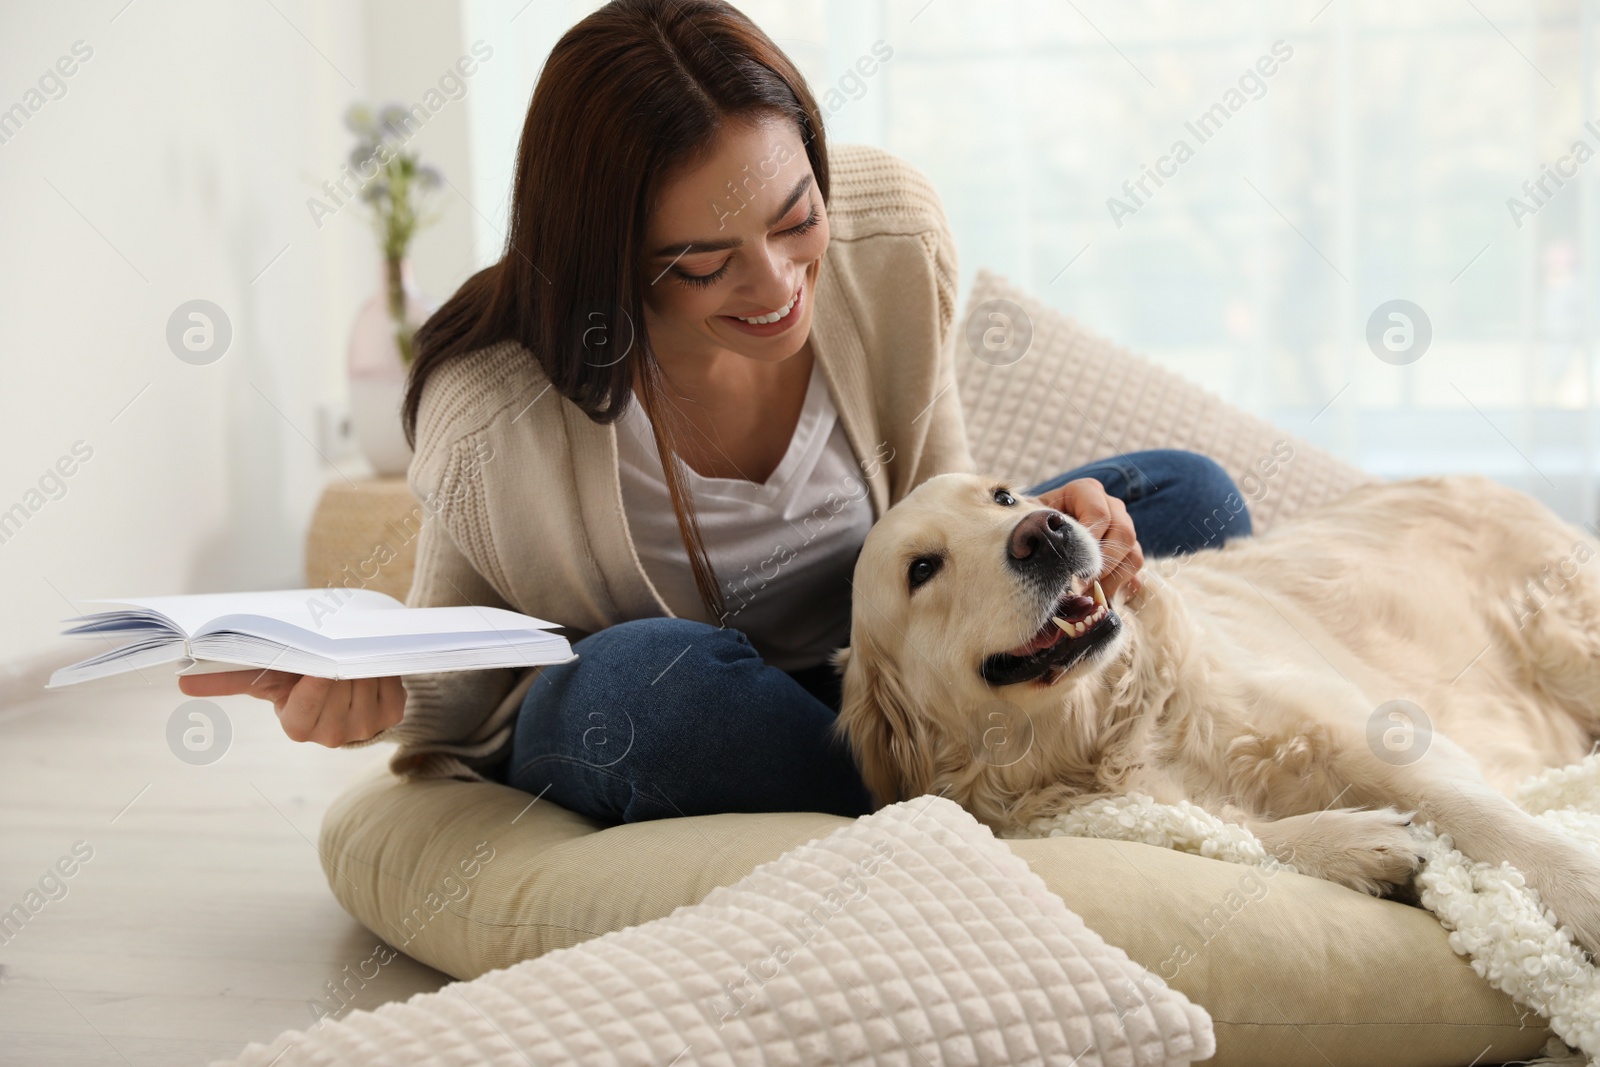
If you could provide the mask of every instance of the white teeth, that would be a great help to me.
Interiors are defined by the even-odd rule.
[[[1108,612],[1102,597],[1100,604],[1091,614],[1080,621],[1072,622],[1053,616],[1050,620],[1069,637],[1078,637],[1086,633],[1105,617]]]
[[[793,308],[799,296],[798,289],[787,305],[778,311],[762,316],[752,318],[736,317],[750,324],[768,324],[777,322],[786,317]]]
[[[1095,602],[1100,609],[1104,609],[1107,603],[1102,589],[1099,582],[1095,581],[1092,588],[1092,595]]]

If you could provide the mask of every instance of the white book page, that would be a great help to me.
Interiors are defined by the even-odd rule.
[[[337,627],[328,619],[322,632],[309,630],[276,619],[252,615],[230,615],[210,622],[188,642],[193,656],[217,658],[212,652],[222,644],[243,640],[256,642],[253,647],[285,646],[334,660],[382,654],[403,655],[426,652],[453,652],[531,643],[565,643],[559,635],[525,625],[533,619],[507,612],[515,622],[503,620],[500,629],[486,630],[484,620],[474,608],[422,608],[399,612],[368,613],[340,619]],[[394,616],[424,615],[424,619],[408,618],[396,623]]]
[[[345,613],[371,618],[376,613],[405,608],[399,600],[374,590],[299,589],[232,593],[199,594],[92,600],[83,603],[133,607],[157,613],[173,622],[188,636],[193,637],[211,620],[228,615],[249,614],[282,621],[315,633],[318,620]]]
[[[326,655],[335,655],[342,645],[347,653],[371,647],[391,647],[395,649],[454,648],[547,638],[550,623],[510,611],[487,607],[465,606],[373,611],[360,611],[352,605],[341,612],[317,617],[315,625],[305,626],[258,614],[226,615],[204,624],[190,641],[221,633],[247,634]]]
[[[377,613],[358,611],[352,606],[320,619],[320,626],[308,627],[321,636],[337,639],[446,634],[505,634],[521,640],[531,631],[541,631],[554,628],[556,624],[504,609],[482,606],[457,606],[407,609],[399,612]]]

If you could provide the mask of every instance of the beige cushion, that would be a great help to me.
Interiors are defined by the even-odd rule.
[[[1216,1065],[1381,1064],[1391,1067],[1499,1062],[1536,1053],[1550,1036],[1535,1016],[1520,1019],[1518,1010],[1449,949],[1444,929],[1426,912],[1297,875],[1273,874],[1134,843],[1054,838],[1005,842],[1095,931],[1212,1013],[1217,1041]],[[741,879],[755,867],[850,822],[825,814],[727,814],[600,827],[585,818],[506,786],[449,780],[402,782],[380,769],[338,798],[324,821],[320,846],[330,885],[343,907],[394,946],[452,976],[467,978],[662,916]]]
[[[668,915],[374,1011],[355,1011],[247,1048],[241,1058],[211,1067],[401,1067],[458,1067],[482,1063],[597,1067],[783,1064],[794,1067],[913,1063],[1184,1067],[1215,1054],[1210,1016],[1086,927],[1023,861],[958,804],[937,796],[921,796],[849,823]],[[485,1047],[489,1028],[517,1049]]]
[[[970,294],[955,352],[956,376],[973,457],[980,470],[1033,484],[1071,468],[1113,455],[1157,448],[1185,449],[1205,454],[1225,468],[1238,485],[1258,533],[1299,510],[1333,498],[1372,477],[1322,449],[1228,403],[1203,388],[1098,335],[995,274],[980,269]],[[1014,347],[977,358],[985,328],[1010,329]],[[1004,324],[989,313],[1010,311],[995,301],[1008,301],[1021,311],[1020,321]],[[1024,347],[1024,330],[1032,335]]]

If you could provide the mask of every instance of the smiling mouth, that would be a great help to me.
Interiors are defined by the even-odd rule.
[[[1012,649],[986,657],[979,668],[981,676],[992,685],[1006,685],[1037,680],[1050,685],[1077,663],[1106,646],[1122,628],[1121,620],[1110,607],[1098,582],[1093,582],[1081,592],[1073,592],[1071,582],[1043,624],[1026,642]]]
[[[759,325],[775,323],[786,317],[792,311],[800,296],[801,287],[797,287],[790,300],[785,306],[775,311],[759,316],[752,317],[736,316],[730,316],[752,325]]]
[[[748,317],[731,315],[721,316],[741,331],[762,336],[769,336],[787,331],[796,321],[805,297],[806,286],[803,280],[793,294],[788,304],[774,311],[761,315]]]

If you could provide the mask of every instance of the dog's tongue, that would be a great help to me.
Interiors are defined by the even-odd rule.
[[[1058,606],[1057,616],[1068,622],[1076,622],[1088,617],[1097,607],[1096,601],[1089,595],[1076,595],[1065,598]]]
[[[1064,636],[1063,631],[1050,622],[1036,634],[1026,645],[1014,650],[1010,654],[1016,656],[1026,656],[1040,651],[1053,645]]]
[[[1089,616],[1097,606],[1093,598],[1085,595],[1075,595],[1067,597],[1057,605],[1056,616],[1068,622],[1076,622]],[[1064,633],[1052,619],[1045,624],[1030,640],[1027,644],[1018,649],[1012,651],[1012,655],[1024,656],[1032,654],[1052,646],[1063,638]]]

